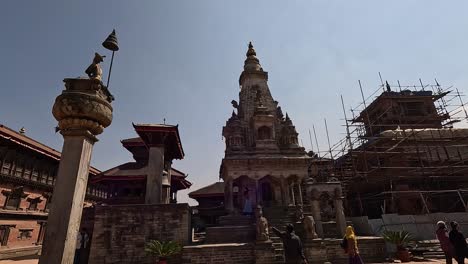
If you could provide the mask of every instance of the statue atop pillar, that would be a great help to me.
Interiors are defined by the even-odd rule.
[[[87,68],[85,72],[91,80],[92,79],[96,79],[100,81],[102,81],[102,76],[103,72],[101,67],[100,64],[106,56],[103,56],[97,53],[95,53],[92,64]]]
[[[256,211],[256,240],[259,241],[263,242],[268,241],[270,240],[269,235],[268,223],[267,219],[263,216],[263,211],[261,206],[257,206]]]

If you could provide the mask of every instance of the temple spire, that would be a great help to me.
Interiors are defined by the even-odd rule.
[[[256,56],[256,52],[252,44],[252,42],[249,42],[248,49],[246,56],[247,57],[244,64],[244,70],[247,71],[263,71],[259,62],[259,60]]]

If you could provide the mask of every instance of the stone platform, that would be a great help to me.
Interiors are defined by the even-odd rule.
[[[342,239],[314,239],[307,241],[303,241],[304,252],[310,263],[319,264],[326,262],[330,262],[334,264],[343,264],[348,263],[348,256],[340,246]],[[386,252],[385,243],[382,237],[358,237],[357,240],[359,251],[364,263],[374,262],[379,264],[385,260]]]

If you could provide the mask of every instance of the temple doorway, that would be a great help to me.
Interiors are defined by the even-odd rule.
[[[258,202],[256,187],[255,180],[252,179],[246,176],[242,176],[234,180],[233,185],[236,189],[235,196],[236,201],[234,201],[235,209],[242,213],[247,209],[253,212]]]
[[[274,199],[274,194],[272,190],[272,187],[270,182],[263,182],[261,185],[261,189],[262,201],[265,207],[266,206],[270,206],[272,202]]]
[[[259,180],[259,195],[260,201],[259,201],[263,206],[268,207],[275,205],[281,204],[281,194],[280,185],[279,181],[274,178],[270,176],[267,176]]]

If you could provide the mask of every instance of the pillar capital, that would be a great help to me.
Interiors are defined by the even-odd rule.
[[[86,135],[91,135],[95,136],[102,133],[104,129],[110,125],[112,121],[112,113],[113,109],[110,103],[112,99],[109,95],[107,89],[100,80],[94,79],[72,78],[64,79],[65,85],[65,89],[56,99],[52,111],[52,113],[58,122],[58,128],[64,136],[79,133]]]

